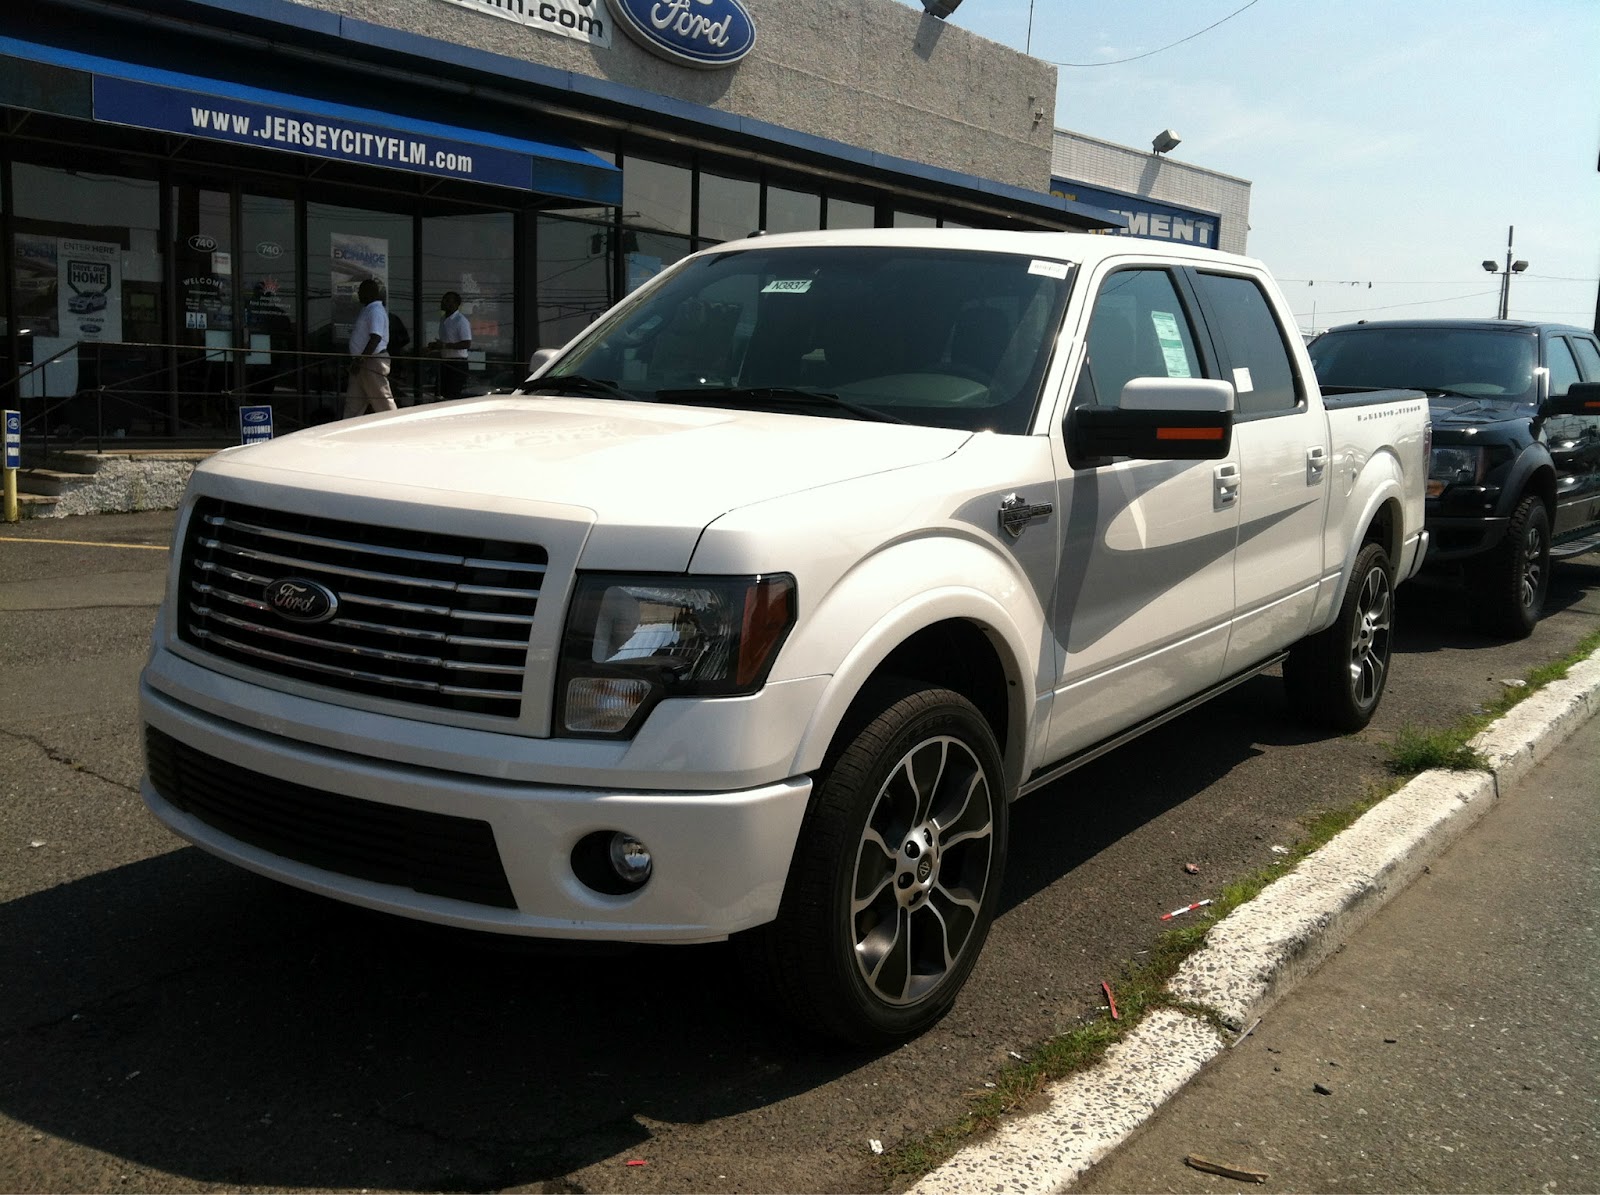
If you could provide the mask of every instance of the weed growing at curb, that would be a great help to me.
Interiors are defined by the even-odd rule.
[[[996,1128],[1003,1116],[1024,1110],[1052,1083],[1090,1068],[1156,1008],[1171,1008],[1196,1016],[1225,1032],[1221,1017],[1214,1009],[1175,999],[1166,988],[1184,960],[1202,946],[1210,927],[1256,896],[1402,786],[1407,779],[1429,769],[1488,770],[1488,761],[1469,741],[1493,721],[1600,650],[1600,631],[1585,637],[1569,655],[1531,671],[1524,684],[1508,686],[1500,698],[1456,727],[1430,732],[1402,729],[1384,766],[1397,778],[1387,785],[1373,786],[1360,798],[1337,809],[1319,811],[1303,821],[1304,835],[1270,864],[1225,885],[1212,904],[1189,925],[1163,932],[1136,963],[1127,964],[1113,988],[1121,1019],[1112,1020],[1108,1010],[1039,1046],[1028,1059],[1001,1071],[993,1087],[974,1094],[969,1112],[960,1120],[905,1143],[876,1160],[887,1190],[914,1180],[937,1168],[973,1139]]]

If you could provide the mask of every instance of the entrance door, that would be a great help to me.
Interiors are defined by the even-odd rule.
[[[177,180],[171,191],[172,260],[176,282],[174,327],[177,346],[174,395],[179,436],[213,437],[236,427],[238,379],[242,364],[237,338],[235,248],[231,189],[226,184],[191,178]]]

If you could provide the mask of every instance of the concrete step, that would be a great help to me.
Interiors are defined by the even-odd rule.
[[[69,471],[52,468],[35,467],[18,470],[17,483],[19,495],[58,497],[71,489],[86,484],[93,476],[93,472]]]

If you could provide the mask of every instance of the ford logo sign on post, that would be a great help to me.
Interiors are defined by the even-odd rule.
[[[252,405],[239,407],[241,443],[246,445],[270,440],[273,436],[273,426],[272,409],[271,405]]]
[[[291,621],[305,623],[319,623],[328,621],[336,615],[339,607],[339,597],[331,590],[317,582],[305,578],[289,577],[270,582],[265,589],[265,601],[280,616]]]
[[[608,7],[619,16],[620,25],[633,39],[657,56],[679,64],[708,70],[733,66],[752,50],[757,35],[752,19],[740,0],[610,0]]]

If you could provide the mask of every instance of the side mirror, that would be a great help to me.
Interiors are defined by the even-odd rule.
[[[541,348],[534,351],[529,362],[529,376],[537,376],[546,365],[558,355],[560,349],[554,348]]]
[[[1600,382],[1581,382],[1572,384],[1566,394],[1549,398],[1541,405],[1539,413],[1541,418],[1556,416],[1600,416]]]
[[[1230,451],[1236,392],[1229,383],[1215,380],[1147,377],[1131,379],[1123,388],[1119,407],[1080,406],[1069,411],[1063,431],[1071,464],[1076,468],[1104,465],[1118,457],[1151,460],[1198,460],[1226,458]]]

